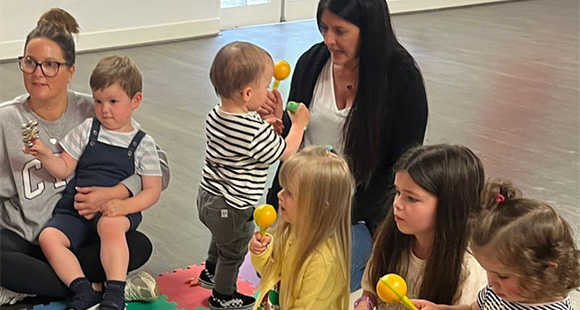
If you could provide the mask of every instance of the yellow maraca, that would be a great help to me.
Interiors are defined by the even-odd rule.
[[[290,64],[285,60],[280,60],[275,63],[274,72],[274,76],[275,80],[273,88],[275,90],[278,88],[280,81],[286,79],[289,75],[291,70],[290,68]]]
[[[276,212],[273,206],[268,204],[264,204],[257,207],[254,211],[254,220],[256,224],[260,227],[260,233],[262,237],[265,235],[266,229],[274,224],[276,220],[277,216]]]
[[[407,290],[407,286],[405,280],[397,274],[388,274],[382,277],[381,277],[377,284],[376,289],[377,294],[380,299],[386,302],[391,304],[399,302],[403,305],[410,310],[418,310],[415,306],[409,299],[406,295]]]

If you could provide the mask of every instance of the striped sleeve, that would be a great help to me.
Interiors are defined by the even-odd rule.
[[[85,148],[88,143],[90,133],[90,129],[92,125],[92,118],[88,118],[79,125],[71,130],[60,142],[60,144],[65,151],[72,157],[78,161],[83,153]]]
[[[135,151],[135,167],[136,173],[140,175],[151,176],[162,176],[159,160],[154,140],[150,135],[146,135],[141,141],[139,145]]]
[[[280,159],[286,149],[286,143],[283,138],[275,133],[271,125],[265,122],[263,122],[253,139],[250,145],[250,156],[260,163],[271,165]]]
[[[570,310],[574,308],[571,305],[571,301],[569,296],[561,300],[544,303],[530,303],[510,302],[503,299],[494,292],[493,288],[488,285],[478,293],[477,303],[480,309],[485,310]]]
[[[483,307],[485,303],[485,300],[486,294],[489,288],[489,286],[486,286],[484,289],[480,290],[477,296],[477,303],[480,309],[484,309]]]

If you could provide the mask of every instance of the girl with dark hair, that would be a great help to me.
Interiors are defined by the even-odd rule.
[[[485,286],[486,280],[485,272],[469,251],[468,242],[474,217],[480,212],[480,194],[485,181],[483,166],[478,157],[464,146],[444,145],[418,146],[409,150],[399,159],[395,166],[395,178],[394,185],[396,193],[386,218],[378,230],[371,257],[363,276],[363,296],[355,301],[355,310],[374,309],[375,304],[381,310],[400,306],[391,306],[376,299],[375,286],[381,276],[390,273],[397,273],[407,280],[409,298],[420,298],[448,304],[455,304],[473,300],[479,290]]]
[[[372,246],[372,236],[385,214],[386,195],[392,187],[393,176],[392,167],[398,157],[412,145],[422,144],[426,128],[428,111],[425,89],[422,76],[413,58],[397,40],[394,34],[387,5],[385,0],[321,0],[318,7],[317,22],[325,41],[313,46],[301,56],[296,65],[288,100],[303,102],[311,111],[311,119],[303,141],[304,145],[331,145],[348,159],[356,184],[352,215],[353,223],[353,253],[351,273],[351,290],[359,289],[361,276]],[[282,117],[282,99],[278,91],[269,94],[267,106],[261,112],[263,118]],[[281,189],[275,176],[273,185],[268,194],[268,203],[277,205],[276,193]],[[284,136],[291,126],[288,116],[283,115]]]
[[[33,156],[22,152],[21,124],[36,120],[40,132],[38,138],[46,144],[54,154],[63,150],[59,142],[68,132],[87,118],[95,115],[92,96],[68,90],[69,84],[75,72],[75,46],[73,34],[79,32],[79,26],[73,16],[61,9],[56,8],[48,11],[40,19],[36,28],[30,32],[26,39],[23,56],[18,59],[27,93],[0,104],[0,140],[3,146],[0,151],[0,250],[0,305],[14,303],[30,294],[59,298],[72,297],[72,292],[57,276],[47,261],[38,243],[38,235],[52,215],[52,211],[66,186],[66,181],[53,178]],[[75,197],[75,209],[88,220],[97,216],[101,204],[115,198],[123,199],[141,190],[141,178],[134,174],[115,187],[80,187]],[[96,284],[106,280],[99,253],[100,243],[96,241],[79,249],[76,254],[88,279]],[[128,277],[125,292],[127,300],[150,300],[160,295],[154,279],[145,272],[139,272],[136,277]],[[152,253],[152,244],[145,235],[137,231],[130,231],[126,236],[130,251],[129,271],[144,265]],[[169,171],[165,160],[160,160],[165,188],[169,179]],[[159,158],[165,159],[166,155],[162,151],[158,151]]]

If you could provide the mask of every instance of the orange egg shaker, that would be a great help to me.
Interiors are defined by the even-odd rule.
[[[275,80],[273,88],[275,90],[278,88],[280,81],[286,79],[289,75],[291,70],[290,68],[290,64],[285,60],[280,60],[275,63],[274,70],[274,76]]]
[[[260,233],[262,237],[266,234],[266,229],[274,224],[276,220],[277,216],[276,212],[273,206],[268,204],[264,204],[257,207],[254,211],[254,220],[256,224],[260,227]]]
[[[377,284],[376,289],[377,294],[380,299],[386,302],[391,304],[399,302],[404,305],[407,309],[412,310],[418,310],[416,307],[409,299],[406,295],[407,291],[407,284],[403,278],[396,274],[388,274],[382,277],[381,277]]]

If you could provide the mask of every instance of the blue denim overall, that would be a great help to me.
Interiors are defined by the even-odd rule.
[[[110,187],[114,186],[135,173],[134,153],[145,134],[142,130],[138,131],[127,148],[107,144],[97,141],[101,125],[96,116],[93,121],[88,144],[78,161],[74,176],[68,183],[62,197],[58,202],[54,210],[53,215],[47,226],[55,227],[64,232],[71,242],[71,249],[75,250],[97,237],[96,226],[101,214],[90,220],[80,216],[74,206],[74,197],[77,192],[75,188],[95,186]],[[135,230],[142,220],[141,212],[127,215],[131,223],[131,230]]]

